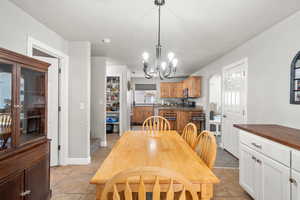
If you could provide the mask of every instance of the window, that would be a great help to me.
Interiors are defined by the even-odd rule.
[[[155,103],[157,93],[156,89],[156,85],[154,84],[137,84],[135,85],[135,89],[134,96],[135,104],[151,104]]]

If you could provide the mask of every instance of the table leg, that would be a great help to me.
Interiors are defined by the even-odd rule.
[[[202,184],[201,187],[200,200],[210,200],[213,196],[213,184]]]
[[[101,200],[101,196],[103,188],[102,186],[98,186],[97,184],[96,189],[96,200]]]

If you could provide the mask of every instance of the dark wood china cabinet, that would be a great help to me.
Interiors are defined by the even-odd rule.
[[[43,200],[50,199],[50,155],[50,142],[47,138],[47,72],[49,64],[35,59],[0,48],[0,200]]]

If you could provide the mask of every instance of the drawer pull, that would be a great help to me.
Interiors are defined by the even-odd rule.
[[[21,194],[19,195],[23,197],[31,194],[31,191],[30,190],[26,190],[26,191],[21,193]]]
[[[256,161],[258,160],[253,156],[252,155],[252,159]]]
[[[261,149],[262,149],[262,146],[253,142],[254,143],[250,143],[255,147]]]

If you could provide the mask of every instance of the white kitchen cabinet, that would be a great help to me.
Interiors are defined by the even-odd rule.
[[[256,162],[254,154],[252,150],[246,146],[242,144],[240,146],[240,184],[248,193],[248,194],[254,198],[256,197],[257,192],[255,186],[256,186],[256,182],[255,182],[257,178],[256,177],[255,178],[257,169],[256,168]]]
[[[273,159],[267,155],[269,155],[269,144],[263,143],[258,137],[255,144],[262,144],[261,148],[257,149],[257,147],[252,145],[253,138],[250,134],[248,139],[244,132],[243,132],[240,138],[240,185],[248,192],[250,196],[256,200],[290,200],[291,191],[290,188],[290,167],[286,166],[282,163],[277,161],[278,156],[284,155],[286,149],[280,149],[279,153],[274,157],[277,159]],[[300,178],[300,174],[298,174],[298,178]],[[268,153],[265,156],[264,152]],[[295,190],[299,190],[297,187]],[[300,200],[299,198],[294,200]]]
[[[259,182],[260,187],[259,196],[258,200],[289,200],[290,198],[290,180],[289,182],[290,174],[290,169],[280,163],[262,155],[258,154],[257,161],[257,162],[259,166],[260,173]]]
[[[292,170],[291,179],[291,192],[292,200],[300,200],[300,173],[294,170]]]

